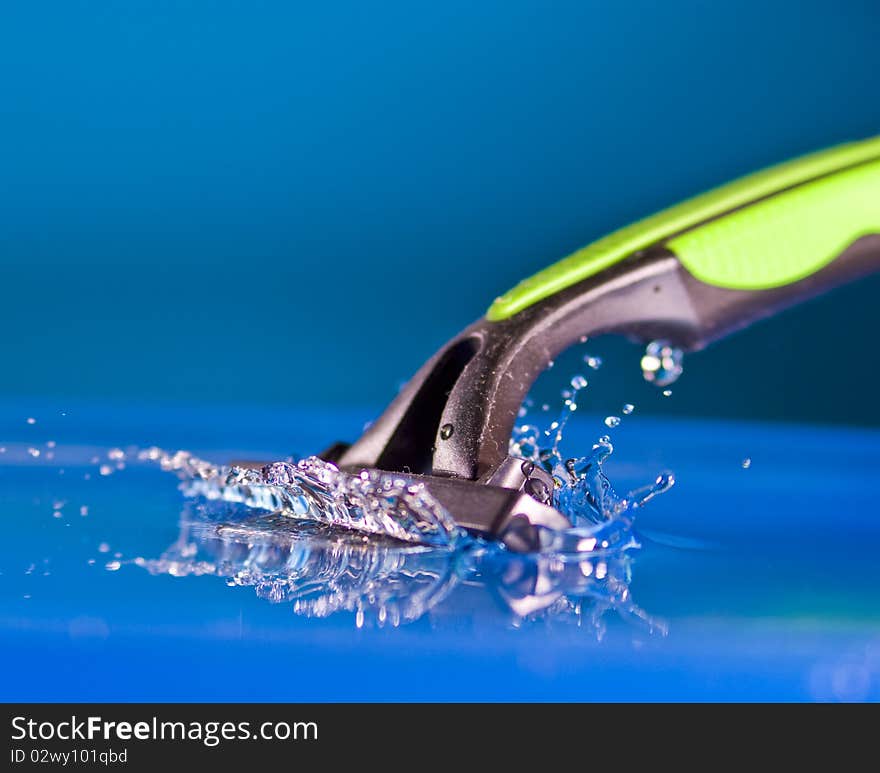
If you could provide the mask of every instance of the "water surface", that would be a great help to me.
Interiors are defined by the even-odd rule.
[[[627,417],[612,433],[616,450],[605,469],[619,492],[642,486],[664,468],[676,471],[677,485],[638,511],[632,535],[641,547],[562,560],[553,556],[515,558],[491,551],[433,548],[266,519],[241,527],[234,504],[183,497],[176,478],[150,465],[136,465],[115,456],[128,445],[185,448],[217,463],[239,457],[277,459],[356,435],[371,411],[325,412],[188,406],[68,405],[24,401],[0,406],[5,453],[0,453],[0,513],[7,534],[0,547],[0,652],[3,656],[2,698],[49,700],[701,699],[880,699],[880,574],[876,570],[880,533],[875,502],[880,436],[874,431]],[[607,426],[605,417],[579,413],[569,419],[566,442],[588,449]]]

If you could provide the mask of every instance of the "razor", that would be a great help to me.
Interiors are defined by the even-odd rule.
[[[421,482],[464,529],[487,538],[500,539],[512,550],[527,551],[537,546],[540,528],[569,528],[569,520],[552,507],[553,480],[540,466],[508,454],[509,442],[521,405],[535,379],[560,352],[586,336],[615,333],[643,341],[664,339],[686,351],[697,350],[760,319],[880,268],[880,141],[879,137],[835,147],[750,175],[616,231],[535,274],[494,300],[486,314],[438,350],[414,375],[380,417],[352,444],[337,443],[320,455],[343,470],[355,472],[368,468],[399,473]]]

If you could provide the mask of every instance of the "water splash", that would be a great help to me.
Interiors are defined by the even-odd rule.
[[[186,496],[237,503],[259,510],[282,513],[289,518],[389,537],[402,541],[452,548],[469,537],[456,525],[452,517],[430,494],[422,483],[414,482],[401,475],[370,470],[354,475],[342,472],[334,465],[313,456],[297,461],[282,461],[269,464],[258,470],[246,467],[217,465],[200,459],[185,451],[170,453],[154,447],[138,453],[138,460],[156,462],[164,470],[177,473],[182,482],[181,489]]]
[[[580,395],[588,385],[587,380],[578,375],[571,380],[571,389],[563,392],[563,408],[558,417],[543,431],[537,422],[529,422],[530,403],[526,403],[520,414],[521,424],[515,427],[510,444],[510,453],[541,465],[554,478],[555,486],[552,505],[571,520],[573,529],[546,536],[546,550],[558,552],[580,552],[607,548],[611,545],[631,547],[634,543],[631,528],[634,511],[658,494],[674,486],[674,476],[667,472],[660,474],[653,483],[622,496],[618,495],[604,472],[603,466],[615,451],[610,436],[602,434],[586,456],[566,457],[561,451],[566,424],[577,409]],[[620,416],[609,416],[603,421],[607,428],[616,428],[623,422]],[[622,413],[627,416],[633,414],[634,406],[628,403],[623,406]],[[599,531],[589,529],[597,526],[601,527]]]

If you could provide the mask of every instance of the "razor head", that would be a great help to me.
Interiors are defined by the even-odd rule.
[[[457,525],[478,536],[500,540],[515,552],[531,552],[539,548],[539,526],[555,530],[570,527],[569,520],[548,504],[542,503],[526,492],[467,480],[432,476],[412,476],[413,480],[422,483],[430,494],[451,514]]]
[[[437,500],[452,517],[458,526],[477,536],[500,541],[515,552],[533,552],[540,547],[540,529],[558,530],[571,527],[570,521],[552,506],[553,479],[547,472],[531,461],[509,456],[487,478],[477,481],[454,477],[428,474],[401,473],[408,479],[423,485],[429,494]],[[319,456],[332,463],[345,449],[344,444],[336,444]],[[355,467],[350,472],[359,472]]]

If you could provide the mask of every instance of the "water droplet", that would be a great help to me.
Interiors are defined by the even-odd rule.
[[[578,552],[592,552],[595,548],[598,540],[594,537],[588,537],[578,540],[577,547]],[[592,562],[585,561],[580,564],[582,574],[586,577],[590,577],[593,572]]]
[[[84,516],[88,516],[89,512],[88,506],[84,505],[82,506],[81,506],[79,511],[81,516],[86,517]]]
[[[56,441],[52,440],[48,440],[46,444],[47,448],[52,449],[53,449],[57,446]]]
[[[741,465],[743,469],[747,469],[751,467],[752,462],[751,458],[747,457],[742,460]]]
[[[27,450],[30,455],[34,458],[36,458],[40,456],[40,450],[32,447],[29,447]]]
[[[611,415],[606,417],[604,421],[605,425],[610,428],[614,428],[620,425],[621,421],[620,417]]]
[[[443,440],[447,440],[453,436],[454,432],[454,425],[448,423],[441,426],[440,431],[440,438]]]
[[[101,553],[106,553],[110,551],[110,545],[106,542],[101,542],[98,547],[98,551]]]
[[[26,420],[27,424],[32,425],[34,425],[36,423],[36,419],[32,417],[28,417]]]
[[[586,378],[580,374],[576,374],[571,380],[571,384],[572,388],[578,391],[588,386],[588,382]]]
[[[123,450],[118,448],[111,448],[107,453],[107,458],[111,460],[118,461],[125,459],[125,454]]]
[[[649,382],[661,387],[671,385],[680,377],[683,371],[683,353],[681,349],[675,347],[663,340],[650,342],[646,347],[645,352],[641,360],[641,367],[644,379]]]
[[[655,481],[655,490],[660,493],[669,489],[675,484],[675,475],[671,472],[664,472],[659,475]]]
[[[630,415],[633,413],[635,406],[632,404],[627,403],[622,406],[622,413],[625,415]]]
[[[100,475],[104,476],[108,476],[112,474],[113,470],[112,466],[106,465],[101,465],[99,469]]]
[[[597,356],[589,355],[585,355],[583,360],[588,367],[594,370],[598,370],[602,366],[603,362],[602,358]]]
[[[120,561],[116,560],[105,563],[105,569],[108,571],[117,571],[120,569],[121,565]]]
[[[668,389],[665,389],[662,393],[664,397],[670,397],[672,394],[672,390]]]

